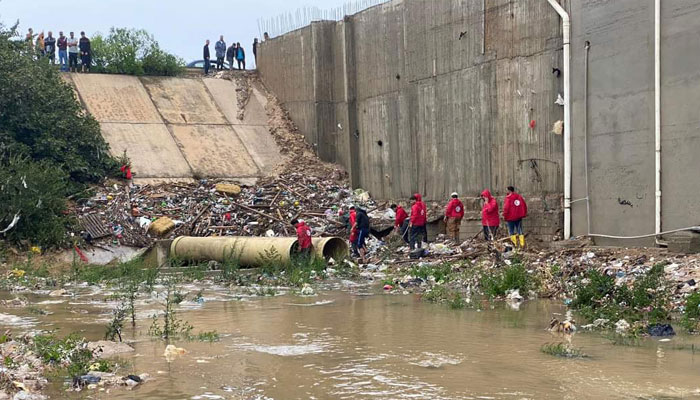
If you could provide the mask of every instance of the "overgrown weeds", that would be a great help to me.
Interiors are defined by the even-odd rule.
[[[543,345],[540,349],[541,352],[552,356],[567,358],[585,358],[589,357],[582,350],[571,345],[567,343],[559,342],[561,343],[548,343]]]
[[[462,293],[445,285],[435,285],[423,294],[422,298],[427,301],[435,303],[440,303],[448,305],[451,309],[462,309],[466,307],[468,303]]]
[[[536,288],[536,283],[534,277],[530,276],[521,262],[515,262],[501,270],[488,272],[483,275],[481,281],[482,290],[484,294],[492,298],[505,296],[508,291],[518,289],[522,293],[526,293],[530,290]]]
[[[681,324],[687,331],[692,332],[697,332],[700,321],[700,292],[696,292],[686,298],[686,304],[681,317]]]
[[[602,273],[596,270],[591,270],[575,289],[574,298],[571,304],[572,308],[578,310],[583,317],[591,321],[600,318],[608,319],[612,321],[623,319],[631,323],[638,321],[644,321],[648,323],[658,323],[670,320],[669,302],[670,294],[669,285],[664,275],[663,264],[657,264],[642,276],[637,278],[630,288],[624,283],[616,284],[614,277]]]

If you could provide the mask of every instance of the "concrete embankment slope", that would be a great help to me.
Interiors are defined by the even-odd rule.
[[[66,76],[86,108],[100,123],[103,135],[109,144],[114,155],[121,155],[125,149],[131,161],[135,180],[146,182],[189,180],[199,178],[253,178],[271,173],[281,160],[278,148],[268,129],[268,118],[265,110],[266,98],[263,88],[253,83],[248,91],[247,85],[238,85],[247,78],[242,75],[236,80],[208,78],[136,77],[119,75],[71,74]],[[239,109],[238,97],[247,93],[248,97],[243,110]]]

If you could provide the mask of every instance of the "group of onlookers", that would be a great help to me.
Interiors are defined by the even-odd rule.
[[[219,40],[215,44],[215,52],[216,62],[215,66],[216,70],[221,70],[225,69],[224,60],[228,63],[229,69],[233,70],[235,68],[234,63],[236,63],[239,70],[246,70],[246,58],[244,49],[239,42],[233,42],[228,48],[223,35],[221,35]],[[204,69],[204,74],[208,76],[211,65],[210,49],[209,48],[210,42],[207,38],[203,49]],[[252,45],[253,54],[257,62],[257,53],[259,42],[257,38],[255,38]],[[264,37],[268,37],[267,32]]]
[[[86,37],[85,32],[80,32],[80,38],[76,38],[74,32],[70,32],[67,38],[61,30],[57,39],[50,30],[46,36],[42,32],[36,35],[30,27],[25,37],[28,47],[39,57],[46,57],[51,64],[56,64],[56,53],[58,53],[58,61],[61,71],[82,72],[89,72],[92,61],[92,53],[90,39]],[[80,68],[78,63],[80,58]]]

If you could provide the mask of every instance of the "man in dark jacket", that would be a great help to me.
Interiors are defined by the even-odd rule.
[[[81,32],[81,37],[79,41],[79,46],[81,61],[81,65],[82,72],[89,72],[91,65],[91,47],[90,40],[86,37],[85,32]]]
[[[227,50],[226,53],[226,57],[227,61],[229,64],[229,69],[232,70],[234,69],[234,60],[236,52],[236,46],[234,42]]]
[[[52,36],[52,32],[50,31],[49,30],[47,38],[45,38],[45,50],[47,57],[48,55],[49,60],[52,65],[55,64],[56,48],[56,39]]]
[[[204,46],[203,50],[204,68],[204,75],[208,75],[210,67],[210,54],[209,45],[210,41],[207,39]]]
[[[255,38],[252,46],[256,67],[257,69],[257,51],[258,45],[259,43],[257,38]]]
[[[356,241],[357,247],[359,251],[362,263],[366,263],[366,240],[369,235],[370,231],[370,221],[368,216],[365,210],[359,207],[355,207],[356,214],[355,223],[355,228],[357,231],[357,237]]]

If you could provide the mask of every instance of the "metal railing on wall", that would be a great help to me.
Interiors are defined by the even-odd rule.
[[[258,26],[260,37],[266,32],[272,37],[279,36],[308,25],[313,21],[326,20],[331,20],[338,21],[349,15],[355,14],[368,8],[390,1],[391,0],[356,0],[346,2],[342,6],[326,9],[322,9],[318,7],[305,7],[297,9],[294,13],[290,12],[284,13],[275,17],[258,19]]]

